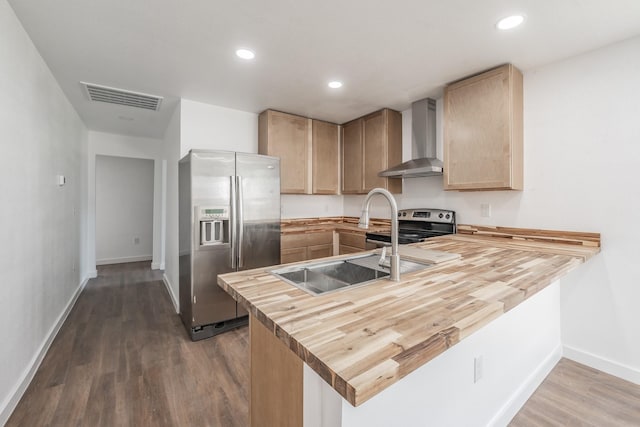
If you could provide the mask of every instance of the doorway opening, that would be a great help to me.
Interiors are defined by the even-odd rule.
[[[153,256],[154,174],[154,161],[149,159],[97,155],[95,167],[95,196],[96,266],[138,262],[148,262],[150,270]]]

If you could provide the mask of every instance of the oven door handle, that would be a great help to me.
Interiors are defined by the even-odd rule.
[[[367,238],[366,241],[367,243],[371,243],[375,244],[379,247],[387,246],[390,247],[391,245],[391,243],[378,240],[372,239]]]

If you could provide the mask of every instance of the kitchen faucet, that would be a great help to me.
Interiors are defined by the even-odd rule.
[[[372,197],[376,194],[379,194],[385,197],[389,203],[391,208],[391,238],[392,252],[390,258],[390,280],[395,281],[400,281],[400,272],[399,270],[400,258],[398,254],[398,213],[397,204],[392,194],[387,190],[380,188],[373,188],[367,195],[363,203],[362,211],[358,226],[366,230],[369,226],[369,208]]]

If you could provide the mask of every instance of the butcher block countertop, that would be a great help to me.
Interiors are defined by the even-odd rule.
[[[390,230],[390,220],[386,219],[371,218],[369,228],[365,230],[358,227],[359,218],[355,217],[318,217],[316,218],[307,218],[287,219],[281,220],[281,234],[287,234],[310,233],[328,231],[341,231],[352,232],[360,234],[364,234],[367,232],[381,232]]]
[[[459,234],[434,238],[411,246],[424,249],[442,251],[461,255],[456,258],[413,273],[403,274],[399,283],[383,279],[366,285],[314,297],[268,273],[273,267],[220,275],[218,284],[355,407],[359,405],[445,351],[458,342],[560,278],[599,252],[600,236],[596,233],[547,232],[536,230],[460,225],[458,229]]]

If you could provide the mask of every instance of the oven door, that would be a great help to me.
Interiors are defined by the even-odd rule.
[[[366,233],[366,242],[375,244],[378,247],[391,246],[391,238],[390,233]],[[398,244],[404,244],[417,243],[422,241],[425,239],[413,236],[409,237],[407,236],[403,236],[401,232],[398,236]]]

